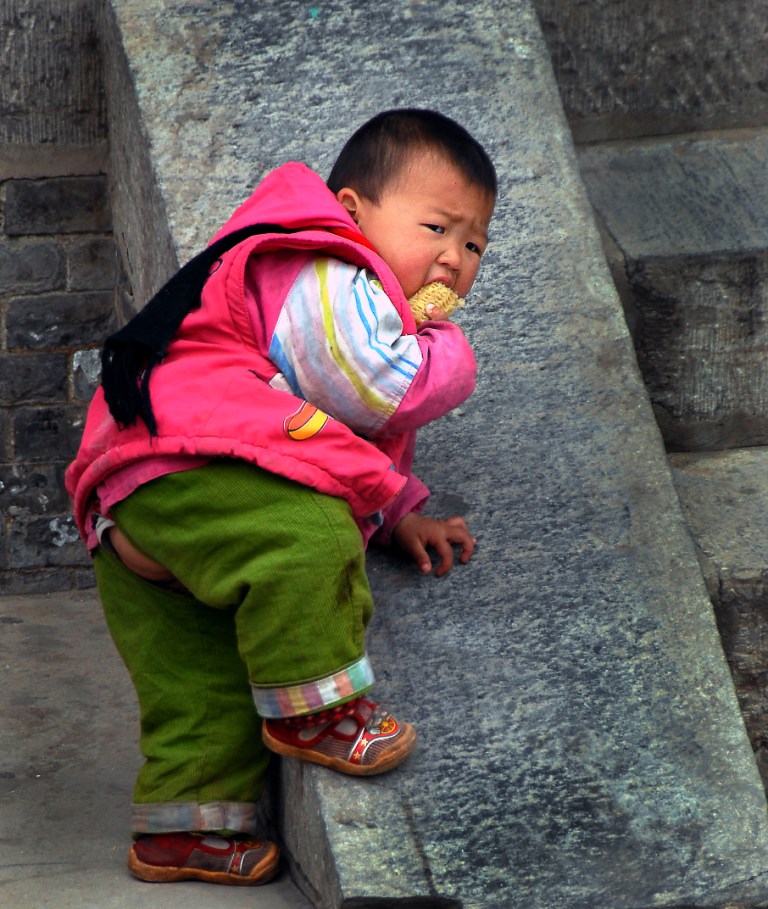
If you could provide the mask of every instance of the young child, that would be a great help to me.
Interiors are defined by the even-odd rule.
[[[134,791],[129,868],[146,881],[204,880],[228,884],[261,884],[277,873],[278,847],[252,837],[270,751],[358,776],[393,769],[414,750],[416,731],[364,696],[374,682],[364,640],[373,605],[364,566],[367,541],[396,542],[427,573],[437,553],[437,576],[451,570],[456,545],[463,564],[471,558],[476,543],[461,517],[440,520],[420,514],[429,493],[411,471],[415,430],[461,404],[474,389],[475,361],[464,335],[438,308],[417,326],[406,299],[424,285],[438,280],[463,297],[476,277],[496,196],[495,171],[485,151],[462,127],[436,112],[409,109],[384,112],[361,127],[345,145],[326,184],[306,166],[290,162],[267,176],[203,252],[188,263],[138,315],[105,343],[102,384],[91,405],[80,450],[66,477],[79,528],[91,551],[107,622],[138,693],[144,761]]]

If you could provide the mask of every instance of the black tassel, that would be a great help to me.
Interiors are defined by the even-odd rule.
[[[122,328],[107,338],[102,351],[102,384],[106,402],[113,417],[121,428],[133,425],[141,418],[152,436],[157,435],[157,424],[152,408],[149,383],[153,369],[161,363],[184,318],[199,306],[203,287],[215,262],[226,252],[250,236],[266,233],[291,233],[296,231],[278,225],[258,224],[238,230],[219,239],[184,265],[161,289],[138,314]]]

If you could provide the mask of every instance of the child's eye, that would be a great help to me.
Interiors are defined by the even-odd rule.
[[[473,242],[466,243],[466,248],[479,256],[483,255],[482,254],[482,248]]]
[[[439,225],[431,224],[424,224],[430,230],[440,234],[445,234],[445,228]]]

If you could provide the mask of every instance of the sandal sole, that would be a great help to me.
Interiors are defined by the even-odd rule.
[[[274,847],[251,872],[248,876],[227,872],[207,871],[203,869],[185,868],[149,865],[141,861],[131,848],[129,855],[128,867],[133,875],[143,881],[153,883],[166,883],[195,880],[223,885],[240,886],[256,886],[270,882],[277,874],[280,856],[278,846]]]
[[[402,733],[398,740],[375,761],[370,764],[353,764],[345,759],[323,754],[310,748],[304,748],[287,744],[272,736],[264,723],[262,730],[263,741],[270,750],[282,756],[295,758],[301,761],[315,763],[348,775],[359,776],[373,776],[393,769],[405,760],[414,750],[417,737],[415,728],[409,724],[401,723]]]

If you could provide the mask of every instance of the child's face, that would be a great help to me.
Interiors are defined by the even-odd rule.
[[[488,240],[487,233],[495,199],[481,187],[468,181],[458,169],[444,159],[428,152],[421,152],[413,158],[375,203],[348,188],[339,191],[337,198],[347,209],[363,233],[394,272],[406,296],[410,297],[423,285],[436,281],[444,283],[460,296],[466,295],[474,281]]]

